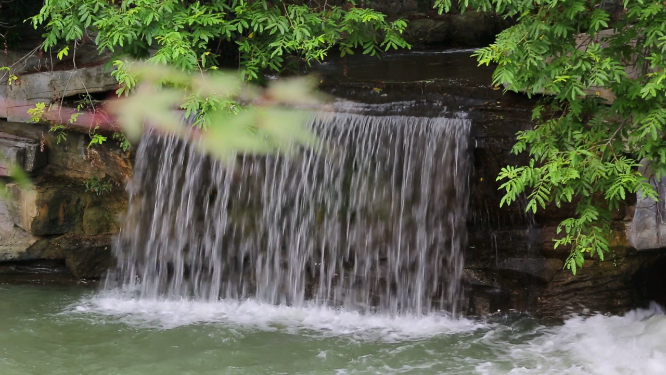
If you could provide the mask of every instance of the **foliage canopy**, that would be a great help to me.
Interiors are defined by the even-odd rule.
[[[206,1],[178,0],[138,0],[110,1],[88,0],[46,0],[39,14],[31,18],[34,25],[44,25],[46,30],[44,49],[61,46],[61,51],[69,47],[63,43],[84,42],[87,37],[94,40],[101,51],[121,52],[136,58],[149,57],[150,61],[173,65],[186,71],[213,69],[217,66],[221,43],[231,41],[237,44],[242,74],[249,79],[258,79],[263,69],[281,70],[288,54],[299,55],[306,63],[321,61],[334,46],[338,46],[342,54],[354,53],[354,49],[361,47],[364,53],[375,55],[382,50],[409,46],[400,36],[407,25],[404,20],[386,21],[385,15],[370,9],[358,8],[349,3],[344,7],[324,5],[318,8],[281,1],[214,0]]]
[[[128,72],[129,64],[119,58],[122,56],[175,66],[186,72],[214,70],[223,65],[238,64],[243,79],[261,81],[266,70],[280,71],[289,67],[289,63],[302,61],[307,64],[324,59],[332,48],[337,47],[343,56],[361,48],[364,54],[376,55],[385,50],[410,47],[401,36],[407,24],[402,18],[388,23],[384,15],[373,10],[355,7],[352,2],[345,2],[343,6],[324,5],[316,7],[284,1],[210,0],[135,0],[113,1],[87,0],[46,0],[40,12],[31,19],[35,27],[41,26],[45,29],[43,49],[57,49],[59,59],[69,55],[82,43],[95,43],[101,52],[110,52],[116,54],[114,75],[123,86],[117,92],[127,94],[136,84],[136,79]],[[210,122],[209,112],[222,108],[237,112],[238,104],[228,98],[208,97],[193,93],[182,104],[188,115],[196,115],[196,125],[205,128]],[[224,46],[234,46],[232,56],[224,52]]]

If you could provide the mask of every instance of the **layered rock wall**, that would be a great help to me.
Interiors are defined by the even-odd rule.
[[[43,260],[61,261],[76,278],[99,278],[111,263],[111,238],[119,229],[118,221],[126,205],[124,183],[131,173],[131,163],[129,155],[112,142],[88,148],[89,134],[78,132],[68,132],[65,139],[58,143],[57,137],[48,131],[48,126],[42,125],[0,121],[0,130],[5,135],[0,138],[0,145],[5,144],[5,148],[19,148],[26,144],[31,146],[25,152],[34,152],[33,159],[40,160],[39,164],[32,163],[26,170],[30,173],[31,183],[25,186],[15,183],[7,184],[8,197],[0,205],[0,260],[5,263],[0,269],[0,275],[10,276],[18,273],[31,272],[31,264],[37,265],[35,272],[39,272]],[[93,189],[95,184],[104,184],[105,188],[101,194]],[[16,265],[20,265],[21,271],[17,270]]]

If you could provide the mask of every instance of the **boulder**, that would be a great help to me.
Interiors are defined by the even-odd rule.
[[[51,267],[44,266],[44,262],[62,262],[73,276],[80,279],[99,278],[105,273],[112,261],[111,247],[112,239],[111,234],[118,224],[110,222],[108,214],[102,215],[98,212],[105,210],[101,207],[96,207],[92,209],[93,214],[90,220],[100,220],[105,224],[98,224],[97,230],[107,233],[93,235],[70,233],[59,236],[42,237],[33,235],[14,225],[9,215],[4,202],[0,202],[0,274],[45,273],[62,272],[62,267],[56,267],[56,271]],[[93,226],[90,222],[87,226]]]
[[[636,307],[645,306],[651,301],[641,297],[641,286],[637,282],[637,276],[650,266],[666,259],[666,254],[658,252],[641,252],[634,250],[613,249],[603,262],[597,259],[587,259],[582,268],[578,269],[575,276],[570,270],[564,269],[559,271],[537,299],[534,312],[538,317],[560,319],[571,314],[612,313],[617,315]],[[663,288],[664,276],[663,267],[657,285],[652,285],[648,288]]]
[[[49,269],[41,270],[39,261],[56,261],[63,262],[74,277],[81,279],[94,279],[102,277],[112,263],[111,245],[112,239],[111,235],[91,236],[69,234],[53,237],[42,238],[28,235],[19,228],[15,228],[14,234],[4,232],[0,233],[0,265],[12,265],[9,270],[13,273],[50,273]],[[17,269],[15,265],[22,265]]]
[[[644,197],[639,191],[638,195],[633,218],[627,230],[627,236],[632,246],[639,250],[666,248],[666,199],[655,201],[648,197]],[[640,171],[644,176],[648,177],[651,184],[660,197],[666,197],[666,178],[657,179],[650,169],[650,161],[643,160]]]
[[[62,248],[67,267],[74,276],[79,279],[92,279],[102,277],[107,271],[112,264],[113,256],[111,250],[112,238],[108,235],[103,235],[99,236],[62,236],[56,245]]]

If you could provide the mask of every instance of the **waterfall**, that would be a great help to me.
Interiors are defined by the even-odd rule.
[[[239,155],[230,161],[216,161],[198,153],[195,148],[169,136],[146,133],[137,152],[134,178],[128,186],[130,200],[125,222],[114,248],[118,263],[106,279],[107,289],[119,285],[132,290],[142,298],[190,298],[207,301],[254,298],[274,304],[339,306],[358,311],[421,314],[434,310],[456,311],[461,298],[460,283],[466,234],[469,156],[468,143],[470,120],[461,119],[326,113],[315,116],[309,124],[320,140],[318,147],[284,155],[255,156]]]

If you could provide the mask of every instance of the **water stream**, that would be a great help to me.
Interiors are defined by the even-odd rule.
[[[404,116],[373,116],[343,113],[322,113],[309,123],[321,144],[291,155],[241,156],[228,162],[212,161],[171,136],[147,134],[139,148],[133,181],[129,187],[130,205],[125,224],[114,249],[120,262],[107,281],[107,288],[122,287],[136,290],[140,298],[191,298],[198,301],[253,298],[265,303],[291,305],[343,306],[349,310],[390,314],[402,313],[420,315],[433,311],[458,311],[467,207],[469,155],[468,144],[470,121],[458,118],[428,118]]]

